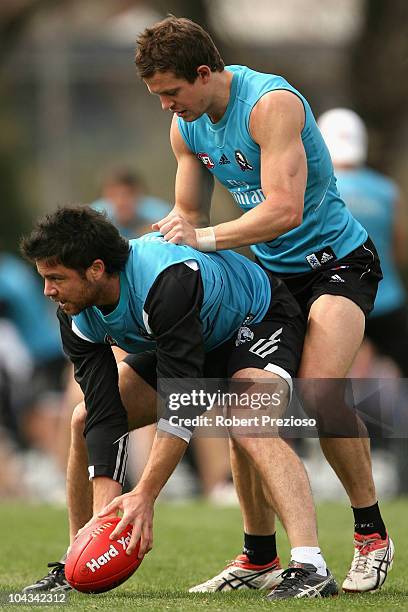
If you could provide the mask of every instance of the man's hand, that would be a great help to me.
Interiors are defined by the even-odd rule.
[[[172,212],[163,219],[152,225],[152,229],[155,231],[159,231],[163,236],[165,240],[171,243],[190,246],[197,249],[196,230],[188,221],[178,214]]]
[[[110,536],[111,541],[116,539],[129,523],[133,528],[131,538],[128,546],[126,552],[129,555],[133,552],[140,537],[141,540],[138,558],[142,559],[146,553],[152,549],[153,543],[153,515],[154,497],[144,492],[139,492],[137,486],[133,491],[115,498],[98,514],[98,518],[116,514],[119,510],[123,512],[122,518]]]

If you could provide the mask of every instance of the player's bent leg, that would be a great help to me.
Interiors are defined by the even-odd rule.
[[[338,594],[338,588],[335,580],[325,563],[318,545],[315,512],[308,478],[302,463],[289,445],[279,437],[278,427],[271,428],[269,437],[245,437],[240,436],[235,439],[256,471],[269,492],[267,496],[286,530],[291,546],[291,562],[288,569],[279,576],[278,584],[267,597],[271,600],[306,597],[328,597]],[[281,395],[280,405],[275,408],[275,418],[281,417],[285,411],[289,400],[289,381],[267,371],[250,368],[236,373],[234,379],[249,379],[257,383],[264,378],[261,390],[265,391],[265,384],[268,379],[275,378],[279,383],[280,390],[286,385],[287,395]],[[252,384],[250,392],[257,391],[257,384]]]
[[[364,332],[364,314],[354,302],[342,296],[322,295],[311,306],[301,362],[298,374],[299,378],[314,380],[310,384],[306,382],[302,390],[302,399],[304,407],[309,415],[324,418],[327,412],[326,422],[332,422],[335,430],[337,415],[346,420],[351,417],[341,396],[341,380],[337,383],[334,379],[344,379],[361,344]],[[344,486],[354,507],[375,504],[375,490],[372,475],[368,438],[364,424],[354,416],[353,421],[357,424],[356,437],[350,438],[321,438],[322,450]],[[363,433],[365,437],[358,437],[359,432]],[[316,379],[330,379],[321,382]]]
[[[271,431],[269,437],[245,436],[239,426],[230,430],[233,440],[232,445],[235,461],[236,472],[243,471],[238,476],[237,483],[245,527],[250,526],[253,536],[265,534],[265,507],[279,515],[291,542],[293,555],[299,554],[299,561],[292,561],[295,567],[283,572],[276,557],[268,566],[260,567],[250,563],[247,555],[240,555],[219,574],[190,590],[194,592],[208,592],[247,588],[267,589],[274,588],[268,597],[275,599],[297,596],[306,596],[321,597],[337,594],[338,590],[335,580],[327,568],[318,548],[315,516],[308,478],[301,462],[286,442],[280,439],[277,431]],[[234,377],[253,381],[250,392],[255,392],[259,379],[275,377],[286,387],[287,383],[274,374],[253,368],[238,371]],[[281,416],[288,402],[282,401],[277,416]],[[266,517],[266,527],[274,530],[274,523]],[[317,564],[303,562],[308,554]],[[259,504],[264,507],[258,512],[252,507]],[[296,580],[291,582],[292,573],[296,571]],[[244,477],[250,477],[250,481],[245,485]],[[296,591],[292,588],[296,581]]]
[[[67,468],[67,499],[70,539],[71,544],[76,533],[92,517],[92,488],[88,478],[87,466],[88,458],[85,440],[83,435],[86,416],[85,403],[81,402],[74,409],[71,420],[71,438]],[[65,565],[63,559],[57,562],[48,563],[48,567],[52,568],[49,573],[34,583],[27,586],[22,591],[26,593],[55,592],[70,591],[72,588],[65,579]]]
[[[280,438],[276,427],[271,426],[267,438],[263,428],[261,436],[245,436],[237,430],[229,430],[235,442],[258,475],[268,493],[267,495],[270,504],[278,515],[287,533],[292,547],[303,546],[317,546],[317,536],[315,512],[311,494],[309,481],[305,470],[300,460],[286,441]],[[258,385],[261,379],[281,381],[282,387],[286,389],[287,397],[281,401],[276,417],[281,416],[285,410],[288,402],[288,386],[285,380],[270,372],[251,368],[237,372],[234,376],[234,380],[247,379],[254,381],[250,391],[255,393],[261,389]],[[299,514],[299,508],[304,510]],[[243,487],[241,493],[245,495]]]
[[[75,408],[72,415],[71,424],[71,440],[68,459],[67,470],[67,480],[66,485],[70,540],[71,545],[77,532],[82,527],[89,521],[92,516],[92,486],[88,474],[88,456],[84,434],[86,415],[86,410],[84,402],[80,402]]]
[[[271,559],[264,563],[252,563],[246,549],[225,567],[220,573],[200,584],[191,588],[188,592],[199,592],[206,593],[235,590],[250,589],[269,590],[279,584],[282,571],[274,540],[275,528],[275,514],[262,481],[244,453],[234,439],[230,439],[231,468],[243,518],[244,532],[250,536],[273,536],[274,552]]]
[[[364,424],[358,418],[353,421],[357,424],[356,437],[346,438],[322,437],[320,441],[323,452],[339,478],[349,496],[355,517],[355,552],[351,567],[342,588],[351,592],[362,592],[376,589],[382,584],[392,566],[393,546],[387,535],[376,501],[376,495],[372,472],[369,441]],[[361,343],[364,332],[364,315],[358,306],[352,301],[342,296],[322,295],[312,304],[299,373],[299,378],[310,379],[326,378],[332,380],[333,386],[315,380],[309,388],[310,396],[308,397],[307,382],[303,399],[305,408],[310,414],[316,409],[335,411],[346,416],[344,402],[341,406],[341,380],[338,384],[332,379],[341,379],[346,377]]]
[[[263,535],[267,535],[275,533],[275,513],[268,489],[265,485],[260,477],[258,472],[251,463],[238,442],[233,438],[229,438],[231,466],[234,484],[236,489],[240,505],[243,521],[244,532],[248,534]]]

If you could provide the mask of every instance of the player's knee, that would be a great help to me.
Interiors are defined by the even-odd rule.
[[[302,380],[299,384],[298,388],[300,400],[303,408],[309,417],[317,417],[320,415],[327,414],[327,411],[344,403],[345,395],[345,385],[343,379],[335,379],[318,378],[314,379]]]
[[[298,396],[302,407],[309,418],[315,420],[320,435],[332,435],[336,434],[341,436],[354,437],[359,430],[359,420],[356,414],[353,403],[352,394],[348,394],[348,384],[351,382],[347,379],[311,379],[300,382],[298,389]]]
[[[275,420],[283,416],[289,404],[291,397],[291,382],[279,375],[271,372],[253,368],[248,368],[236,372],[233,377],[233,390],[240,396],[236,407],[240,409],[248,408],[248,418],[253,418],[260,415],[263,417],[262,421],[265,425],[269,425],[273,424]]]
[[[71,429],[73,434],[78,434],[82,435],[85,427],[86,413],[85,402],[80,402],[74,409],[72,416],[71,423]]]

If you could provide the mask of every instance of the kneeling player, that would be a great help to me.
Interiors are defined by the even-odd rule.
[[[285,392],[283,407],[288,403],[293,376],[297,370],[306,326],[297,304],[280,281],[271,278],[259,266],[232,252],[205,254],[188,247],[166,243],[157,233],[127,242],[103,216],[87,208],[63,208],[41,220],[22,244],[23,255],[35,263],[45,283],[44,294],[60,304],[58,312],[64,349],[74,364],[76,378],[83,390],[85,401],[74,410],[67,482],[71,540],[82,526],[98,514],[123,509],[124,519],[134,525],[130,549],[141,535],[141,556],[152,548],[153,507],[156,498],[183,455],[192,434],[192,428],[173,422],[169,408],[158,423],[158,430],[143,477],[133,491],[120,497],[126,464],[128,431],[155,422],[157,413],[156,380],[218,378],[275,380]],[[236,448],[234,470],[247,474],[247,482],[254,484],[238,491],[244,524],[244,551],[218,578],[217,590],[236,588],[273,588],[270,599],[337,594],[337,586],[319,551],[314,510],[307,476],[299,459],[285,441],[276,436],[267,438],[233,435],[230,443]],[[286,530],[292,547],[290,568],[283,572],[276,553],[275,520],[267,499],[274,501],[274,509]],[[25,589],[40,590],[66,588],[62,564],[58,564],[45,578]],[[110,346],[115,343],[130,354],[117,368]],[[93,487],[93,512],[88,487],[86,465]]]

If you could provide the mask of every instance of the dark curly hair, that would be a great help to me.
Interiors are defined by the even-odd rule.
[[[104,215],[86,206],[76,206],[74,207],[62,207],[38,220],[30,235],[22,238],[20,245],[20,249],[23,256],[32,263],[43,260],[50,264],[61,264],[82,273],[97,259],[101,259],[104,263],[107,274],[116,274],[124,268],[129,255],[129,242],[121,236],[115,226]]]

